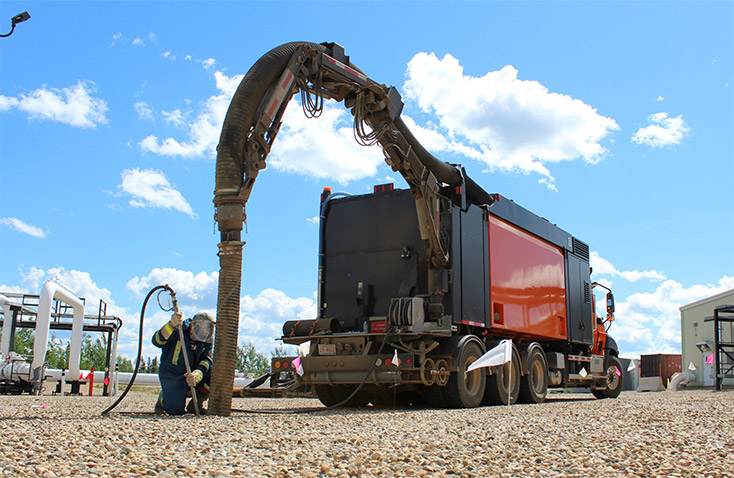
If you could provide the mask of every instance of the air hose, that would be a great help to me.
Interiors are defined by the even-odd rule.
[[[142,357],[143,329],[145,313],[148,301],[153,294],[157,291],[167,290],[172,295],[172,300],[175,304],[175,293],[171,287],[166,284],[157,286],[150,290],[143,303],[140,317],[139,336],[137,358],[135,368],[132,376],[126,388],[117,400],[110,406],[101,413],[101,415],[106,415],[118,405],[124,398],[131,388],[141,365]]]

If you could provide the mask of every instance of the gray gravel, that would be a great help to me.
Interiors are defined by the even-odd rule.
[[[588,477],[604,476],[677,477],[734,477],[734,392],[690,391],[651,393],[624,392],[617,400],[597,400],[586,394],[552,394],[547,404],[490,407],[468,410],[418,410],[362,409],[274,415],[233,412],[232,417],[161,417],[139,413],[152,411],[156,395],[134,391],[106,418],[98,414],[113,401],[107,397],[0,396],[0,425],[3,431],[0,446],[0,476],[235,476],[300,477],[401,476],[514,477],[539,476]],[[233,409],[300,408],[319,406],[319,401],[302,399],[233,399]]]

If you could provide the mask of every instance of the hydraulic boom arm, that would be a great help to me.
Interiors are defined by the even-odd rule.
[[[439,190],[440,186],[453,186],[463,191],[468,201],[477,205],[492,204],[493,198],[463,173],[461,168],[439,160],[425,150],[412,134],[400,117],[403,105],[400,95],[395,88],[376,83],[350,62],[342,47],[333,43],[321,44],[297,42],[282,45],[270,51],[256,62],[239,85],[226,115],[217,151],[215,202],[215,217],[221,234],[217,329],[212,386],[212,413],[229,414],[231,403],[231,384],[233,380],[239,309],[242,261],[241,231],[246,218],[245,208],[259,171],[266,167],[266,160],[280,128],[286,107],[293,95],[299,91],[302,96],[302,106],[307,116],[314,117],[321,115],[324,98],[342,102],[353,112],[355,140],[364,145],[380,144],[387,163],[405,178],[415,199],[421,237],[425,244],[429,267],[433,272],[429,277],[429,294],[443,294],[439,272],[449,264],[448,247],[442,242],[439,226],[440,201]]]

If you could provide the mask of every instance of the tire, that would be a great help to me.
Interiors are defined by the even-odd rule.
[[[475,370],[467,373],[467,368],[484,353],[484,348],[475,336],[464,336],[459,338],[457,342],[458,348],[454,356],[455,363],[458,370],[451,373],[449,380],[445,388],[444,393],[446,404],[449,408],[473,408],[480,405],[484,397],[486,382],[486,372],[482,369]]]
[[[527,360],[528,373],[521,378],[518,398],[518,402],[523,403],[540,403],[544,402],[547,394],[548,376],[548,369],[546,359],[540,348],[536,346],[530,349]]]
[[[607,388],[602,390],[596,390],[592,391],[593,395],[598,399],[611,398],[617,398],[621,393],[624,383],[624,372],[620,361],[616,356],[610,355],[606,357],[606,365],[605,372],[606,378],[605,380]]]
[[[327,407],[332,407],[339,404],[349,397],[357,387],[350,385],[315,385],[314,388],[317,396],[321,403]],[[369,397],[361,391],[354,396],[346,403],[340,405],[344,407],[365,407],[369,402]]]
[[[512,389],[510,394],[510,405],[517,402],[520,386],[520,361],[518,352],[513,344],[512,362],[496,367],[494,374],[487,376],[487,380],[483,404],[492,405],[508,405],[508,388],[510,385],[510,378]],[[510,370],[512,370],[512,374],[510,375]]]

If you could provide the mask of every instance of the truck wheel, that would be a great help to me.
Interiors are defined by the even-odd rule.
[[[527,361],[528,373],[521,378],[518,398],[518,402],[523,403],[540,403],[544,402],[547,392],[548,374],[548,369],[544,354],[539,347],[533,347],[528,354]]]
[[[328,407],[334,406],[345,400],[356,388],[355,386],[347,385],[315,385],[314,388],[317,396],[321,403]],[[340,405],[346,407],[365,407],[369,402],[369,397],[360,390],[349,402]]]
[[[481,403],[485,392],[486,378],[486,374],[484,370],[480,369],[469,372],[465,370],[476,360],[483,355],[483,348],[477,340],[470,339],[459,340],[460,347],[455,356],[456,360],[457,371],[451,373],[449,380],[445,388],[445,393],[446,405],[451,408],[471,408],[479,406]]]
[[[612,355],[609,355],[606,360],[606,390],[596,390],[592,392],[596,398],[602,399],[605,398],[617,398],[622,391],[624,379],[623,369],[621,363],[617,357]]]
[[[487,376],[486,388],[484,398],[484,403],[491,405],[508,405],[508,389],[511,385],[512,389],[510,394],[510,405],[517,402],[520,386],[520,361],[518,352],[513,344],[512,362],[496,367],[494,374]]]

